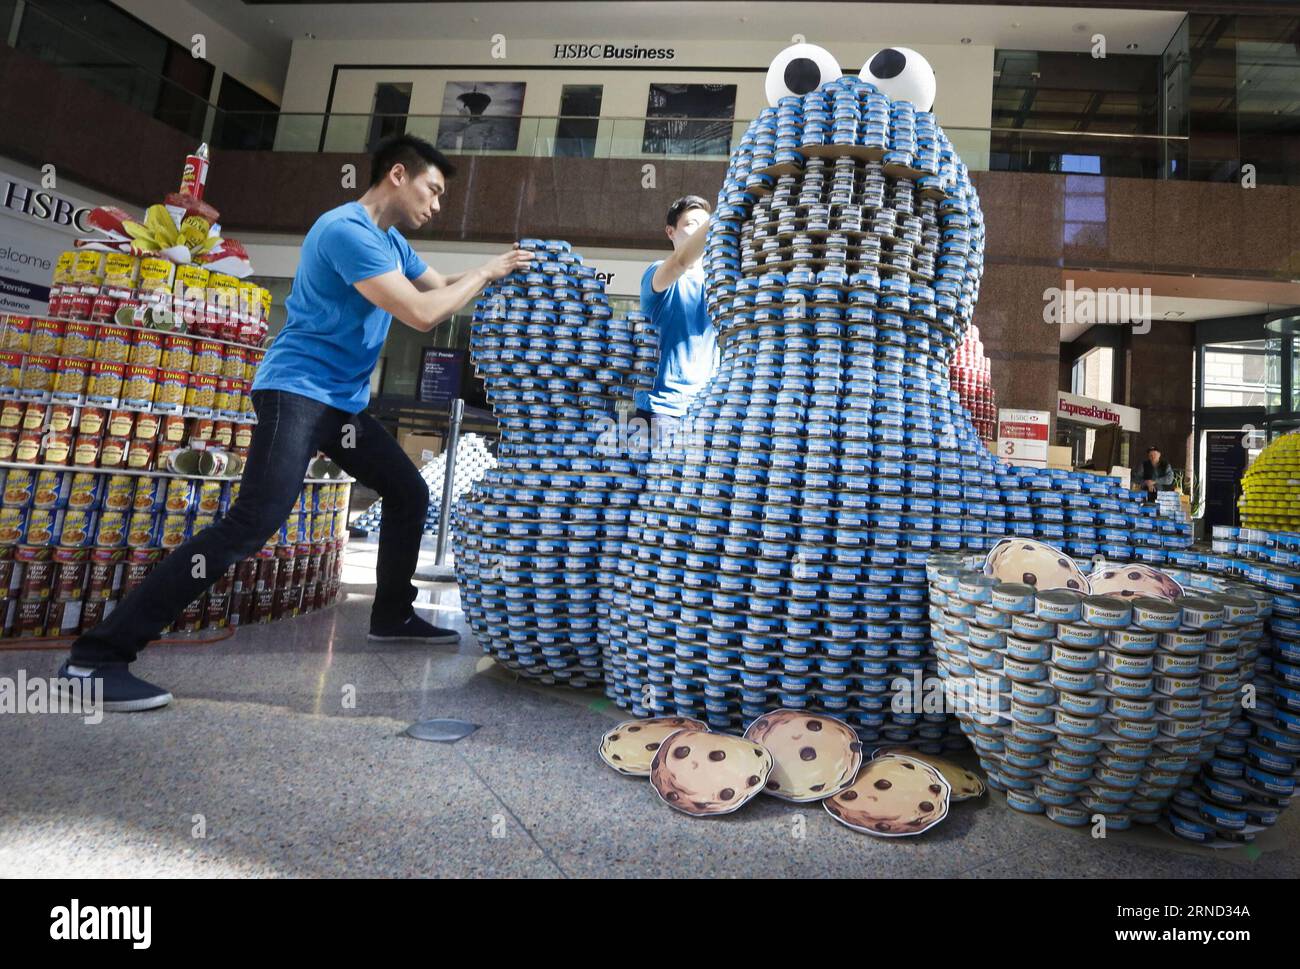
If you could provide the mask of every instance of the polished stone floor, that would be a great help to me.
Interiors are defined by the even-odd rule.
[[[795,806],[762,796],[731,816],[693,820],[664,807],[646,781],[619,776],[601,764],[595,752],[599,736],[620,716],[601,694],[549,689],[521,682],[487,662],[467,634],[459,649],[376,645],[365,641],[374,547],[354,541],[345,574],[346,602],[298,620],[248,628],[214,645],[152,646],[135,666],[138,673],[172,690],[177,700],[165,711],[107,716],[96,725],[68,715],[0,714],[0,876],[633,876],[1086,877],[1264,878],[1300,876],[1300,808],[1293,809],[1258,848],[1217,852],[1185,845],[1155,831],[1117,833],[1102,841],[1010,811],[998,795],[958,804],[942,824],[920,838],[875,839],[840,826],[817,805]],[[462,718],[481,728],[451,746],[403,737],[412,721],[430,717]],[[0,651],[0,677],[53,675],[62,651]],[[433,621],[462,628],[455,586],[430,586],[421,594],[421,612]]]

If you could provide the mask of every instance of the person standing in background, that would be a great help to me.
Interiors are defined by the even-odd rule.
[[[1172,467],[1162,457],[1161,452],[1158,446],[1153,445],[1148,447],[1146,459],[1143,463],[1140,474],[1145,492],[1145,501],[1150,502],[1156,502],[1158,492],[1173,490],[1174,473]]]
[[[671,255],[650,265],[643,274],[641,285],[641,311],[652,318],[659,330],[659,361],[654,383],[649,391],[639,390],[634,394],[635,416],[645,421],[651,431],[651,446],[670,440],[691,399],[703,389],[718,367],[717,332],[708,315],[705,292],[705,276],[702,263],[711,209],[701,196],[689,195],[676,200],[667,212],[665,233],[675,249]]]

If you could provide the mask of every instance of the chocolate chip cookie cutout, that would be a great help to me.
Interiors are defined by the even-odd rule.
[[[763,793],[794,802],[806,802],[820,800],[839,792],[851,784],[862,763],[862,746],[854,730],[836,718],[794,710],[776,710],[763,715],[751,723],[745,734],[746,739],[762,745],[773,755],[773,768]]]
[[[622,774],[641,777],[649,776],[651,762],[662,741],[673,733],[683,729],[709,731],[707,724],[690,718],[676,716],[624,721],[603,734],[599,748],[599,755],[606,764]]]
[[[828,813],[838,821],[855,830],[882,837],[899,837],[920,834],[941,821],[947,814],[951,797],[951,787],[938,770],[915,758],[891,753],[866,762],[849,788],[821,802]]]
[[[951,801],[956,802],[980,797],[985,793],[986,785],[983,778],[966,768],[947,759],[901,746],[888,746],[875,749],[872,753],[873,759],[888,753],[900,754],[923,762],[938,770],[948,782],[951,788]]]
[[[695,729],[685,729],[671,734],[662,742],[651,763],[651,784],[664,802],[678,811],[697,817],[713,816],[731,813],[763,791],[772,769],[772,755],[763,747],[743,738]]]

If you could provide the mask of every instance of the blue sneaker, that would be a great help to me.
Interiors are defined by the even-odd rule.
[[[401,623],[389,624],[372,624],[368,636],[370,641],[417,642],[429,645],[458,645],[460,641],[460,634],[453,630],[434,626],[413,613]]]
[[[134,712],[155,709],[165,706],[173,700],[172,694],[131,674],[126,663],[121,662],[100,664],[96,666],[79,666],[69,660],[63,663],[56,676],[61,679],[101,679],[101,708],[107,712]],[[83,686],[83,697],[93,696],[88,683]]]

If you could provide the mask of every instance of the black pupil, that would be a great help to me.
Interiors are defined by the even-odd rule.
[[[819,86],[821,78],[821,70],[813,60],[805,57],[800,57],[792,60],[786,67],[784,73],[784,82],[787,89],[794,94],[802,95],[811,92]]]
[[[873,76],[883,79],[888,79],[898,76],[904,69],[906,65],[906,56],[893,48],[880,51],[872,59],[869,66],[869,71]]]

